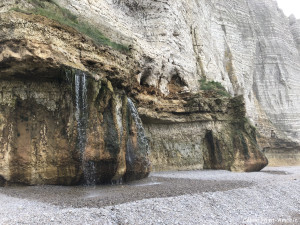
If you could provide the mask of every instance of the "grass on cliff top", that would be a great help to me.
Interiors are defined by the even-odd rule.
[[[85,22],[79,21],[77,16],[73,14],[68,10],[59,6],[55,1],[51,0],[26,0],[35,7],[32,9],[28,9],[12,8],[12,10],[24,13],[31,13],[43,16],[56,21],[61,24],[69,26],[75,29],[79,32],[86,35],[95,41],[97,44],[102,45],[110,46],[114,49],[124,52],[128,52],[129,50],[128,46],[127,46],[113,42],[102,34],[98,29],[89,24]]]
[[[213,91],[217,93],[219,95],[227,97],[230,97],[230,95],[222,85],[221,83],[213,81],[208,81],[204,78],[200,80],[199,79],[200,85],[200,89],[204,91]]]

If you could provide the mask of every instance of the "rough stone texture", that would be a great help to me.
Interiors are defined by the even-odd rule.
[[[78,167],[79,163],[74,156],[77,155],[75,150],[76,141],[73,136],[74,128],[76,126],[72,120],[72,100],[66,85],[60,85],[55,82],[33,82],[21,80],[10,81],[1,80],[1,136],[1,163],[0,161],[1,174],[6,180],[31,184],[41,183],[40,181],[47,183],[61,183],[71,184],[78,172]]]
[[[245,118],[245,112],[244,103],[242,97],[230,98],[223,97],[213,98],[193,97],[189,96],[186,100],[177,100],[175,108],[172,101],[162,100],[158,103],[154,104],[155,110],[147,109],[143,107],[139,108],[140,115],[143,120],[147,135],[149,136],[152,150],[150,157],[153,166],[153,170],[196,169],[223,169],[235,171],[257,171],[266,166],[268,162],[264,155],[260,151],[256,139],[256,131]],[[143,105],[142,98],[139,105]]]
[[[113,80],[118,76],[118,81],[125,87],[130,81],[130,76],[135,73],[136,63],[127,55],[122,54],[106,47],[99,47],[74,30],[40,16],[30,15],[14,12],[0,14],[1,45],[0,52],[0,69],[1,73],[0,96],[0,175],[1,179],[0,185],[5,182],[31,184],[62,184],[66,185],[90,182],[118,182],[123,179],[130,180],[144,177],[148,175],[150,168],[148,157],[148,142],[143,133],[138,130],[140,126],[138,116],[133,113],[134,105],[128,104],[126,93],[113,87],[108,77]],[[129,150],[131,155],[130,161],[127,157]]]
[[[292,34],[297,47],[298,51],[300,51],[300,19],[296,19],[292,14],[289,18],[290,29]]]
[[[97,139],[100,133],[104,138],[99,145],[114,152],[115,163],[111,161],[105,166],[115,165],[112,176],[116,181],[124,175],[126,169],[125,179],[143,176],[147,173],[149,165],[143,156],[136,152],[139,160],[132,159],[132,149],[137,149],[143,141],[139,135],[140,121],[137,116],[130,118],[126,117],[127,113],[136,114],[124,96],[128,94],[135,102],[151,141],[151,158],[155,169],[182,169],[205,168],[239,170],[249,171],[261,169],[267,162],[257,146],[255,132],[251,124],[257,126],[259,143],[264,149],[272,144],[271,135],[276,134],[278,140],[299,142],[300,117],[299,78],[300,71],[299,40],[300,34],[299,21],[292,17],[286,18],[273,0],[220,0],[176,0],[171,3],[166,0],[161,1],[131,0],[64,0],[56,2],[96,26],[114,41],[130,45],[131,53],[122,54],[107,47],[98,47],[89,39],[73,30],[43,17],[12,12],[6,12],[13,6],[28,7],[28,0],[7,0],[0,6],[1,18],[1,75],[3,79],[40,77],[44,79],[56,79],[62,65],[88,72],[96,80],[104,80],[101,85],[92,87],[91,101],[95,103],[89,114],[93,123],[87,143],[87,160],[94,162],[97,169],[106,164],[95,163],[103,158],[111,160],[106,154],[102,155],[94,151],[98,146]],[[232,96],[243,95],[246,109],[240,104],[232,106],[234,99],[217,97],[214,93],[199,91],[199,81],[203,79],[220,81]],[[106,92],[98,95],[100,86],[106,83]],[[125,127],[130,130],[128,136],[133,135],[127,140]],[[127,93],[115,91],[117,87]],[[97,123],[105,121],[99,129]],[[245,113],[251,120],[245,121]],[[135,171],[135,176],[128,175]],[[140,175],[136,171],[144,171]]]
[[[44,81],[40,77],[39,81],[11,79],[7,81],[1,79],[1,114],[1,153],[0,174],[10,182],[30,184],[63,184],[67,185],[85,182],[86,176],[93,176],[96,183],[118,180],[125,176],[126,180],[144,177],[149,173],[149,163],[147,159],[147,147],[135,144],[140,137],[132,117],[134,117],[127,108],[126,97],[112,93],[104,93],[107,87],[104,83],[99,87],[99,83],[90,80],[88,86],[88,96],[87,109],[88,114],[86,132],[86,140],[81,140],[80,134],[78,130],[79,122],[76,116],[77,110],[75,102],[74,86],[70,83],[53,79]],[[86,141],[84,152],[80,153],[80,141]],[[125,157],[129,149],[134,159],[129,161]],[[115,101],[121,101],[121,107],[115,106]],[[92,164],[94,168],[85,168]]]
[[[212,0],[199,1],[195,0],[158,1],[142,1],[130,0],[118,1],[106,0],[102,1],[96,0],[64,0],[58,2],[63,6],[91,21],[112,37],[132,45],[136,56],[143,64],[143,70],[140,75],[140,84],[148,84],[157,87],[165,94],[169,93],[168,83],[170,83],[174,75],[179,75],[183,81],[185,89],[194,92],[199,88],[197,82],[202,77],[221,82],[232,94],[243,94],[246,104],[247,114],[263,135],[270,136],[270,129],[276,130],[277,135],[283,138],[291,138],[299,143],[300,126],[299,117],[300,110],[299,85],[300,62],[299,51],[299,21],[290,22],[278,8],[276,1],[266,0],[224,0],[220,1]]]
[[[289,142],[286,141],[281,139],[273,138],[272,141],[268,141],[268,145],[263,149],[263,153],[265,154],[268,159],[270,167],[271,166],[299,166],[300,164],[300,147],[297,143]]]

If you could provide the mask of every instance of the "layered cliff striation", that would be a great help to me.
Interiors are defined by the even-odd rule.
[[[274,1],[268,0],[217,1],[211,0],[141,1],[131,0],[80,0],[45,1],[37,0],[5,0],[0,7],[1,50],[0,59],[3,100],[1,112],[2,147],[2,175],[4,179],[32,184],[41,183],[59,183],[69,176],[67,184],[80,182],[85,177],[83,169],[98,168],[98,182],[112,179],[116,181],[125,176],[128,180],[146,176],[150,169],[148,158],[148,141],[145,134],[150,138],[150,158],[154,170],[203,168],[242,171],[261,170],[268,162],[260,151],[263,147],[268,152],[280,139],[292,145],[297,153],[300,127],[300,90],[299,19],[285,17]],[[76,77],[81,86],[87,75],[86,92],[76,92]],[[68,161],[69,168],[55,169],[67,164],[55,162],[55,158],[63,155]],[[16,172],[18,163],[24,165],[26,175]],[[63,131],[62,144],[55,143],[58,133]],[[77,105],[84,106],[84,102],[88,103],[87,111],[78,111]],[[64,145],[64,153],[59,156],[53,154]],[[43,115],[35,126],[33,118],[37,115]],[[61,122],[66,121],[51,128],[48,124]],[[87,159],[88,165],[82,164],[82,158]],[[49,166],[49,170],[40,174],[42,169]],[[22,150],[21,145],[26,142],[27,148]],[[48,123],[41,118],[52,118]],[[89,122],[80,122],[83,117]],[[19,148],[11,143],[20,143]],[[27,115],[28,121],[20,116]],[[77,136],[84,136],[84,142]],[[32,134],[38,130],[39,135]],[[137,105],[138,111],[133,107]]]
[[[276,1],[267,0],[219,1],[210,0],[198,1],[138,1],[134,0],[114,1],[82,1],[62,0],[60,4],[93,23],[111,37],[133,46],[133,54],[141,62],[143,70],[138,77],[141,85],[155,87],[167,96],[171,91],[169,85],[174,77],[179,76],[182,81],[182,90],[196,93],[200,87],[197,81],[203,78],[220,82],[232,96],[243,95],[246,106],[246,113],[252,124],[256,126],[261,136],[271,138],[271,134],[275,132],[277,137],[299,143],[299,123],[300,104],[299,96],[300,90],[299,79],[300,67],[299,44],[299,20],[292,17],[288,19],[278,7]]]
[[[114,37],[123,42],[134,46],[135,55],[143,64],[143,70],[140,75],[140,81],[142,85],[149,85],[159,88],[165,95],[170,92],[168,85],[174,75],[178,74],[182,79],[187,90],[195,92],[200,88],[196,81],[204,77],[221,82],[232,95],[239,95],[243,93],[246,104],[247,114],[258,127],[260,132],[267,136],[271,133],[270,129],[277,129],[278,135],[299,141],[299,78],[299,22],[295,19],[288,19],[278,7],[276,2],[271,0],[215,1],[211,0],[199,1],[147,1],[126,0],[122,1],[81,1],[63,0],[60,4],[98,26],[109,36]]]
[[[1,72],[0,95],[0,170],[1,184],[10,183],[20,183],[32,185],[41,184],[56,184],[69,185],[80,184],[115,183],[142,178],[148,175],[150,171],[150,165],[148,157],[149,145],[134,105],[126,93],[124,88],[130,85],[131,76],[137,73],[138,64],[130,56],[115,49],[115,45],[111,46],[99,45],[94,41],[71,27],[48,18],[31,12],[33,4],[20,9],[7,11],[0,14],[1,45],[0,52],[0,68]],[[117,80],[113,86],[109,79],[116,80],[117,76]],[[117,88],[123,85],[123,89]]]

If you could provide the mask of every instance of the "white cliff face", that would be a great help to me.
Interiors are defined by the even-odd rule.
[[[300,137],[300,56],[294,36],[288,20],[277,8],[275,3],[269,5],[269,1],[249,1],[251,10],[253,10],[255,19],[254,24],[256,29],[257,41],[255,60],[253,91],[255,94],[259,103],[275,126],[284,131],[286,135],[299,141]],[[259,31],[257,28],[261,28]]]
[[[143,66],[139,79],[141,84],[152,85],[159,88],[163,93],[168,94],[168,83],[175,77],[180,77],[182,85],[191,92],[196,92],[200,86],[198,80],[204,77],[221,82],[232,95],[244,94],[248,116],[264,135],[270,136],[273,128],[279,136],[288,137],[300,142],[300,21],[293,18],[287,19],[274,0],[164,0],[159,1],[145,0],[60,0],[59,4],[84,18],[97,26],[113,40],[132,45],[134,53]]]
[[[292,14],[289,18],[290,25],[290,29],[292,34],[298,50],[300,53],[300,19],[297,20]]]

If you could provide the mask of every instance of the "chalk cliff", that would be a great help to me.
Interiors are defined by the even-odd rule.
[[[287,18],[278,7],[276,1],[268,0],[224,0],[219,1],[211,0],[141,1],[132,0],[116,1],[81,1],[63,0],[60,4],[86,19],[93,22],[109,36],[125,43],[132,45],[135,56],[142,64],[143,70],[140,74],[139,81],[141,85],[149,85],[157,88],[167,95],[172,91],[169,86],[174,76],[179,76],[181,80],[182,90],[194,93],[198,91],[200,86],[198,80],[204,78],[220,82],[233,96],[243,94],[246,107],[246,113],[253,125],[257,127],[260,135],[269,138],[274,134],[279,138],[300,143],[300,97],[300,58],[299,51],[300,29],[300,20],[293,17]],[[262,141],[262,147],[273,145]]]
[[[67,85],[68,81],[59,78],[62,68],[85,72],[93,81],[90,103],[89,114],[91,121],[88,125],[87,147],[93,144],[91,152],[97,149],[105,155],[106,148],[98,147],[102,143],[113,143],[116,137],[120,143],[113,158],[111,154],[105,159],[115,161],[115,172],[109,177],[122,177],[125,173],[125,166],[131,159],[129,152],[130,144],[123,148],[122,135],[132,122],[138,130],[140,121],[131,119],[129,123],[122,122],[132,104],[130,97],[136,105],[144,127],[150,143],[150,159],[154,170],[207,168],[246,171],[260,170],[268,162],[260,151],[263,147],[272,158],[276,158],[276,153],[270,152],[280,139],[292,146],[294,154],[298,154],[300,136],[300,21],[292,16],[287,18],[278,7],[276,2],[271,0],[176,0],[172,1],[126,0],[64,0],[58,1],[6,0],[0,5],[1,21],[1,49],[0,58],[1,78],[9,81],[2,89],[18,90],[15,98],[3,98],[3,125],[11,113],[5,108],[18,106],[16,99],[22,99],[19,106],[26,109],[24,101],[32,101],[51,111],[76,111],[76,98],[69,93],[65,95],[74,101],[74,105],[69,105],[59,108],[57,103],[66,87],[59,88],[59,85]],[[27,12],[38,5],[42,9],[44,4],[67,9],[82,22],[91,24],[113,42],[129,47],[127,52],[114,50],[110,47],[100,47],[87,37],[66,25],[62,25],[44,16],[35,15]],[[27,83],[28,91],[16,84],[16,78],[39,77],[43,80],[50,77],[63,80],[50,87],[57,89],[58,96],[46,100],[30,92],[35,85]],[[136,145],[135,154],[139,160],[131,168],[133,178],[145,176],[149,171],[148,158],[144,147]],[[104,93],[110,97],[101,97],[102,84],[111,85],[114,92]],[[138,143],[138,132],[134,132],[132,140],[125,138],[127,143]],[[103,121],[114,124],[116,131],[111,131],[103,125]],[[9,179],[7,163],[11,160],[1,164],[7,174],[1,174],[5,179]],[[115,115],[104,117],[111,107],[120,112]],[[102,137],[115,137],[103,140],[95,138],[98,134]],[[47,178],[33,180],[34,184]],[[78,124],[78,118],[73,116],[74,123]],[[137,114],[132,107],[131,115]],[[70,144],[74,140],[66,137]],[[4,146],[9,141],[3,139]],[[98,118],[94,118],[96,114],[102,115]],[[15,157],[21,159],[19,152]],[[74,128],[76,134],[81,131]],[[81,176],[74,172],[72,176]],[[127,136],[133,134],[130,130]],[[140,150],[145,153],[139,155]]]
[[[175,74],[182,79],[185,89],[195,93],[199,88],[198,80],[202,77],[221,82],[232,95],[238,95],[243,94],[246,104],[247,114],[258,127],[260,132],[267,136],[271,136],[271,129],[277,129],[278,134],[292,139],[299,142],[300,122],[300,95],[300,58],[299,54],[300,22],[294,18],[287,18],[278,7],[276,1],[268,0],[217,0],[201,0],[149,1],[123,0],[117,1],[107,0],[103,1],[91,0],[61,0],[60,4],[95,24],[104,31],[107,35],[120,41],[132,45],[136,56],[143,64],[143,70],[140,75],[140,81],[142,85],[148,84],[157,87],[166,95],[170,92],[168,85]]]

